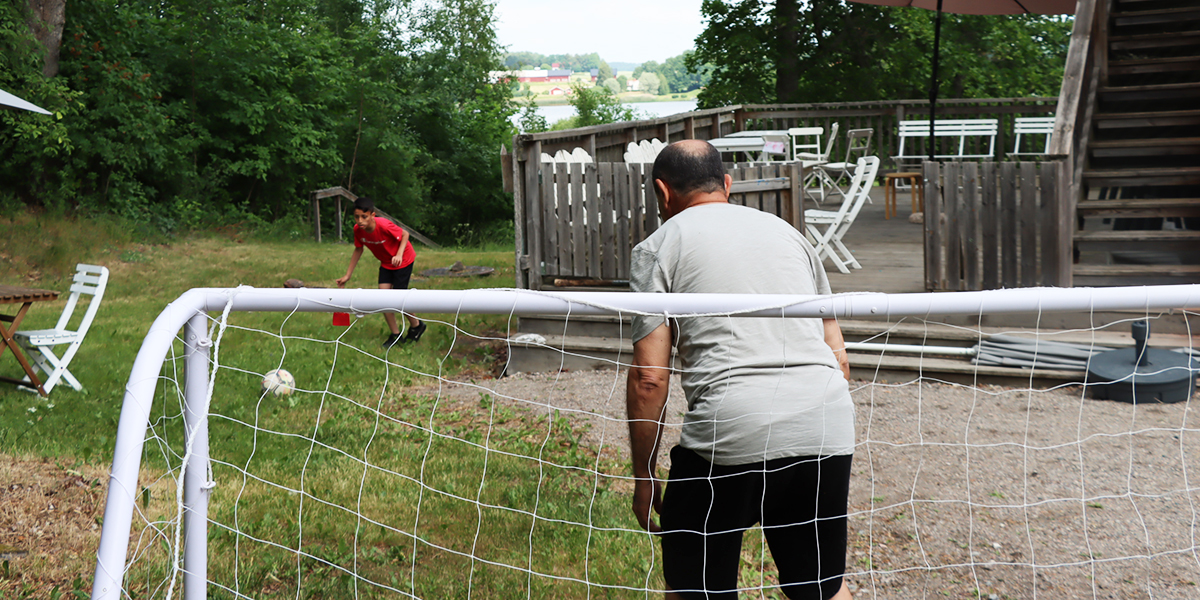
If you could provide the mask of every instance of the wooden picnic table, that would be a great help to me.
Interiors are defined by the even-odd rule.
[[[0,346],[0,357],[6,349],[11,349],[30,381],[0,376],[0,380],[19,385],[30,386],[36,388],[41,396],[47,396],[40,379],[30,364],[24,353],[14,340],[15,333],[19,330],[20,325],[29,308],[34,302],[55,300],[60,293],[56,291],[21,287],[17,286],[0,285],[0,304],[21,304],[15,315],[0,314],[0,334],[5,344]],[[5,323],[11,323],[10,327],[5,327]]]

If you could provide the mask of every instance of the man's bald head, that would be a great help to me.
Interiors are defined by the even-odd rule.
[[[720,154],[711,144],[702,140],[684,140],[667,146],[658,155],[654,163],[652,173],[653,179],[660,180],[670,187],[673,192],[685,197],[695,192],[711,193],[724,190],[725,173]]]

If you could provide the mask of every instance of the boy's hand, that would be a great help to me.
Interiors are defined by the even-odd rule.
[[[349,279],[351,277],[347,276],[343,276],[345,277],[337,278],[336,283],[339,288],[343,288]]]
[[[402,260],[402,256],[398,254],[391,258],[391,265],[399,267]]]

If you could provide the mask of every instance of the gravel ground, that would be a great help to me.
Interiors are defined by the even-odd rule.
[[[1078,386],[1045,392],[986,386],[974,389],[942,384],[887,385],[858,381],[851,383],[856,404],[858,446],[851,492],[850,548],[847,564],[851,588],[859,598],[1200,598],[1200,552],[1196,541],[1200,518],[1200,495],[1190,482],[1199,472],[1200,435],[1190,420],[1187,403],[1140,405],[1084,399]],[[582,371],[551,374],[520,374],[480,383],[506,402],[533,409],[553,406],[577,422],[588,445],[629,455],[624,413],[624,374],[611,371]],[[686,407],[677,379],[673,382],[667,418],[677,424]],[[448,387],[443,394],[477,399],[480,389]],[[663,452],[678,440],[678,428],[668,427]]]

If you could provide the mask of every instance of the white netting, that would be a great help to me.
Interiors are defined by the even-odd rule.
[[[430,327],[419,345],[380,349],[379,317],[367,315],[346,328],[331,328],[327,313],[232,313],[210,317],[214,364],[210,412],[211,480],[207,577],[210,596],[239,598],[380,597],[581,598],[644,597],[664,590],[659,543],[633,519],[625,399],[628,323],[613,321],[610,347],[579,342],[601,336],[574,331],[588,319],[568,317],[557,322],[562,332],[515,344],[516,316],[422,315]],[[1198,457],[1200,438],[1186,402],[1133,404],[1092,399],[1081,385],[1085,373],[1062,364],[1014,373],[951,356],[999,334],[1043,342],[1069,342],[1091,353],[1124,343],[1129,321],[1148,318],[1155,333],[1149,345],[1194,353],[1188,312],[1099,315],[1081,310],[1030,317],[1024,327],[985,328],[965,319],[909,318],[886,324],[846,323],[847,338],[870,343],[853,355],[857,437],[848,513],[847,582],[856,597],[1102,598],[1195,596],[1200,576]],[[184,433],[182,343],[178,343],[162,374],[145,449],[124,587],[129,597],[182,597],[181,465],[188,446]],[[760,529],[745,535],[738,581],[744,597],[783,597]],[[660,471],[664,477],[685,404],[675,376],[669,400]],[[261,374],[278,367],[292,372],[299,388],[289,396],[260,393]],[[561,368],[519,374],[510,361],[532,351]],[[598,371],[575,367],[583,356],[612,366]]]

